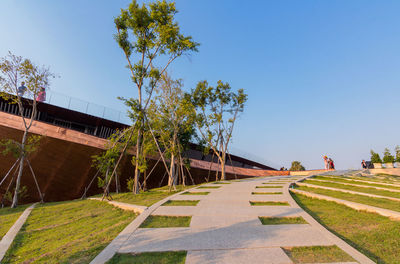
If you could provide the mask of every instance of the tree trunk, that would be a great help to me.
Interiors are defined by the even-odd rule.
[[[226,153],[222,153],[221,168],[221,180],[226,180],[225,169]]]
[[[141,154],[140,152],[141,148],[142,129],[143,128],[139,128],[138,131],[137,143],[136,148],[136,154],[135,169],[134,184],[133,189],[133,193],[135,194],[139,194],[139,179],[140,175],[139,164],[139,158]]]
[[[170,177],[168,182],[168,186],[172,186],[176,184],[175,177],[176,179],[175,172],[175,155],[173,154],[171,154],[170,167]]]
[[[20,186],[21,179],[23,171],[23,167],[25,158],[25,154],[24,152],[26,140],[28,135],[28,131],[26,129],[25,131],[22,139],[21,146],[21,157],[20,161],[19,170],[16,182],[15,190],[12,203],[11,208],[16,208],[18,205],[18,194]]]

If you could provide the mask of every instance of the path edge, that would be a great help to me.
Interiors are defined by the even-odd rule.
[[[297,180],[292,182],[285,185],[284,191],[285,195],[288,200],[289,204],[293,207],[299,208],[303,211],[301,214],[309,224],[317,229],[321,233],[330,240],[336,245],[352,257],[357,261],[362,264],[376,264],[373,261],[359,251],[337,236],[327,229],[316,220],[303,209],[297,203],[292,197],[290,193],[290,188],[293,184],[304,180],[305,179],[313,177],[319,175],[317,174],[313,175],[310,175]]]
[[[31,212],[37,204],[38,203],[35,203],[30,206],[24,210],[24,211],[15,222],[11,228],[9,230],[3,237],[0,242],[0,264],[6,253],[10,247],[15,238],[26,221]]]
[[[134,219],[129,225],[125,227],[125,229],[120,232],[117,237],[112,240],[110,244],[99,253],[89,264],[104,264],[109,260],[117,253],[119,249],[145,220],[152,213],[159,207],[167,201],[174,197],[179,195],[183,193],[197,188],[198,186],[192,188],[184,190],[180,192],[167,197],[157,202],[151,206],[147,208]]]

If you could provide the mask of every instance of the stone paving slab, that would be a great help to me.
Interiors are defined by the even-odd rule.
[[[275,181],[279,178],[283,179],[287,177],[260,178],[255,178],[239,182],[218,185],[210,184],[210,186],[222,186],[217,189],[192,189],[191,192],[209,192],[209,195],[173,195],[170,200],[201,200],[196,206],[166,206],[156,207],[163,203],[154,204],[146,214],[167,215],[192,215],[190,227],[180,228],[137,228],[145,218],[145,211],[142,219],[136,219],[135,227],[128,233],[128,228],[119,236],[122,243],[114,243],[113,250],[122,253],[131,253],[184,250],[189,252],[185,263],[292,263],[280,247],[309,246],[328,246],[336,244],[362,263],[369,263],[365,257],[322,227],[299,207],[291,197],[288,191],[289,183],[271,184],[283,186],[279,188],[254,188],[265,182]],[[262,225],[257,216],[273,216],[277,217],[294,216],[302,216],[309,224],[269,225]],[[291,206],[251,206],[249,201],[288,201]],[[284,195],[252,195],[251,192],[277,192],[282,191]],[[305,177],[290,178],[294,182]]]
[[[245,206],[240,207],[230,206],[223,206],[203,207],[198,205],[196,206],[162,206],[156,209],[153,213],[154,215],[187,216],[193,215],[200,216],[206,216],[210,219],[217,216],[234,217],[232,218],[243,216],[250,216],[254,217],[261,216],[274,216],[278,217],[282,216],[291,216],[298,215],[302,210],[298,208],[293,208],[289,206],[250,206],[249,202],[247,201]]]
[[[266,247],[288,247],[301,246],[334,245],[322,235],[308,224],[294,225],[254,225],[254,221],[250,223],[244,222],[239,224],[233,225],[227,227],[213,228],[139,228],[126,242],[119,250],[120,253],[139,252],[173,251],[182,250],[188,251],[195,250],[228,249]]]
[[[247,249],[225,250],[211,250],[189,251],[186,258],[186,264],[193,264],[197,263],[208,264],[213,264],[217,263],[222,264],[241,264],[245,263],[252,264],[265,264],[267,258],[269,264],[289,264],[293,263],[290,259],[284,252],[281,248],[276,247],[274,248],[257,248]]]

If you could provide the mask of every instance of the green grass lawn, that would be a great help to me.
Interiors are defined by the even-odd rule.
[[[120,194],[112,193],[111,195],[114,201],[123,202],[132,204],[146,206],[148,207],[161,200],[173,194],[177,193],[186,189],[196,187],[194,186],[185,186],[179,185],[175,187],[178,190],[169,192],[169,187],[165,186],[160,188],[152,189],[145,192],[142,192],[136,195],[130,192],[124,193],[118,193]],[[97,195],[93,197],[100,197],[103,195]]]
[[[180,194],[182,195],[207,195],[210,193],[208,192],[186,192],[184,193]]]
[[[250,194],[255,195],[271,195],[278,194],[282,194],[282,192],[253,192]]]
[[[290,205],[286,202],[274,201],[250,201],[250,204],[253,206],[288,206]]]
[[[169,216],[155,215],[151,215],[141,224],[140,228],[158,228],[179,227],[189,227],[190,225],[191,220],[191,216]]]
[[[284,193],[281,192],[252,192],[253,195],[261,194],[266,195],[282,194]]]
[[[260,220],[263,225],[271,225],[290,224],[307,224],[307,222],[301,217],[259,217]]]
[[[373,186],[386,188],[390,188],[400,190],[400,187],[394,186],[390,186],[377,183],[369,183],[353,180],[348,180],[341,178],[335,177],[317,176],[316,175],[315,179],[327,180],[332,181],[339,182],[356,184],[358,185]]]
[[[393,221],[386,217],[377,214],[354,210],[346,206],[333,202],[310,198],[300,194],[291,194],[297,203],[318,221],[327,228],[373,260],[378,263],[395,264],[400,263],[400,221]]]
[[[201,187],[197,187],[197,189],[217,189],[222,187],[220,186],[199,186]]]
[[[286,254],[291,258],[294,263],[318,263],[339,262],[349,262],[355,260],[345,252],[340,249],[339,247],[335,246],[308,246],[306,247],[299,247],[283,248]]]
[[[164,206],[196,206],[198,204],[199,200],[168,200],[168,201],[161,205]]]
[[[223,182],[219,181],[217,182],[213,182],[213,184],[232,184],[229,182]]]
[[[383,190],[378,189],[371,187],[366,186],[364,187],[360,187],[348,185],[346,185],[339,183],[324,182],[312,180],[307,180],[303,182],[305,183],[309,183],[310,184],[329,187],[348,190],[359,192],[372,194],[391,197],[398,198],[400,198],[400,192],[394,192]]]
[[[0,241],[2,238],[9,230],[15,222],[23,212],[29,205],[21,205],[23,206],[19,206],[16,208],[11,208],[7,207],[3,208],[0,208]]]
[[[88,263],[132,221],[137,215],[130,211],[125,211],[103,202],[90,200],[78,201],[50,203],[39,205],[33,210],[5,256],[2,263]]]
[[[332,197],[345,200],[363,204],[387,209],[396,211],[400,211],[400,202],[395,201],[382,198],[377,198],[360,195],[341,192],[339,191],[335,191],[316,188],[303,186],[299,186],[295,188],[297,189],[318,194],[326,195]]]
[[[184,264],[186,259],[187,251],[172,251],[170,252],[148,252],[136,254],[132,255],[133,254],[117,254],[113,256],[113,258],[108,261],[107,264]]]

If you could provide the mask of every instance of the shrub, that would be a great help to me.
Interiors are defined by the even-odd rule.
[[[382,163],[382,161],[378,153],[375,153],[372,149],[371,151],[371,162],[374,163]]]
[[[395,161],[400,163],[400,147],[398,144],[395,148],[396,157]]]
[[[133,178],[129,178],[127,181],[127,187],[129,191],[133,192],[134,183],[134,179]]]
[[[305,167],[301,165],[302,164],[298,161],[293,161],[291,165],[290,171],[304,171],[305,169]]]
[[[386,147],[384,151],[383,162],[386,163],[393,163],[395,159],[393,155],[391,155],[390,150],[387,148]]]

